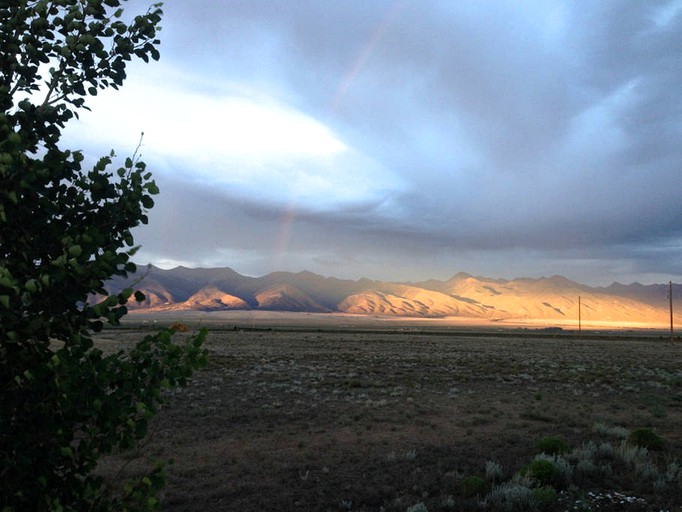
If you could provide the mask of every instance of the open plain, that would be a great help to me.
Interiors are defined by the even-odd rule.
[[[681,510],[682,410],[681,346],[656,331],[570,332],[554,329],[499,329],[354,321],[350,318],[342,325],[281,322],[263,326],[209,322],[204,316],[200,323],[208,327],[209,365],[194,376],[187,387],[170,394],[150,436],[135,454],[109,458],[100,470],[108,476],[141,471],[155,460],[174,460],[166,469],[168,484],[163,500],[163,511],[300,511],[575,510],[611,510],[642,511]],[[123,328],[104,330],[97,343],[107,351],[132,344],[167,319],[152,321],[134,316]],[[559,471],[546,481],[535,477],[526,468],[542,450],[537,446],[545,438],[558,438],[567,445],[559,454],[538,456],[550,460]],[[663,439],[663,446],[640,449],[627,441],[631,431],[648,428]]]

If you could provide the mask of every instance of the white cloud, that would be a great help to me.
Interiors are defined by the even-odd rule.
[[[162,152],[168,156],[185,155],[190,151],[198,154],[219,152],[239,158],[278,157],[293,155],[324,156],[339,153],[347,149],[344,143],[322,124],[300,112],[265,97],[238,95],[238,90],[189,90],[167,70],[142,77],[131,77],[120,91],[108,91],[87,101],[94,113],[82,113],[80,121],[69,126],[69,134],[81,140],[95,142],[105,139],[107,143],[129,145],[137,132],[144,130],[146,150]]]
[[[403,183],[377,161],[348,146],[321,122],[293,108],[262,95],[241,93],[240,87],[229,84],[211,83],[190,90],[186,85],[193,82],[187,77],[180,79],[171,70],[162,70],[137,79],[131,78],[120,91],[110,91],[87,102],[93,112],[86,112],[66,130],[69,140],[104,153],[113,146],[122,157],[132,153],[139,133],[144,132],[142,155],[152,169],[225,188],[232,195],[240,195],[282,204],[297,202],[304,210],[327,211],[341,206],[383,201],[386,195],[403,187]]]

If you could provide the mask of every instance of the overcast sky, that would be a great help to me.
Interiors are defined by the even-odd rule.
[[[90,102],[93,111],[71,126],[65,140],[95,156],[114,148],[121,157],[131,154],[144,130],[143,157],[161,189],[147,227],[135,231],[136,242],[142,245],[136,261],[164,266],[228,266],[245,275],[259,276],[275,270],[309,270],[327,276],[408,281],[449,278],[458,271],[498,278],[562,275],[587,284],[682,281],[682,1],[442,0],[265,0],[166,0],[159,63],[132,65],[123,89],[102,94]],[[146,1],[129,1],[127,15],[146,9]]]

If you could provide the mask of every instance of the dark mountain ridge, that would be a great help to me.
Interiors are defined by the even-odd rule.
[[[322,312],[431,318],[436,317],[463,317],[496,320],[521,319],[557,319],[578,318],[578,297],[581,301],[581,315],[584,320],[647,322],[664,322],[669,319],[668,302],[668,285],[614,284],[607,287],[590,287],[560,276],[546,278],[492,279],[459,272],[446,281],[433,280],[411,283],[396,283],[362,279],[355,281],[322,276],[306,271],[297,273],[276,272],[260,277],[243,276],[229,267],[211,269],[178,267],[167,270],[148,266],[126,280],[116,279],[107,284],[111,294],[130,286],[145,293],[146,300],[139,304],[129,304],[131,309],[164,310],[196,310],[203,311],[255,309],[273,311]],[[673,297],[682,296],[682,286],[674,285]]]

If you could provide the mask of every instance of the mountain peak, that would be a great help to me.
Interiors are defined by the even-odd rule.
[[[582,297],[582,318],[587,321],[596,320],[615,322],[665,322],[667,318],[667,285],[621,285],[615,283],[607,288],[591,288],[556,274],[546,278],[492,279],[459,272],[447,281],[430,280],[417,283],[399,283],[361,279],[354,281],[322,276],[309,271],[292,272],[274,272],[262,277],[249,277],[241,275],[229,267],[215,268],[191,268],[180,266],[168,270],[148,266],[126,280],[118,278],[106,284],[110,292],[116,293],[134,283],[149,299],[130,308],[157,310],[201,310],[205,311],[247,309],[311,312],[344,312],[360,314],[429,318],[454,316],[503,321],[554,320],[568,321],[578,318],[578,296]]]
[[[474,276],[468,273],[464,272],[458,272],[452,276],[448,281],[452,281],[468,279],[473,278]]]

